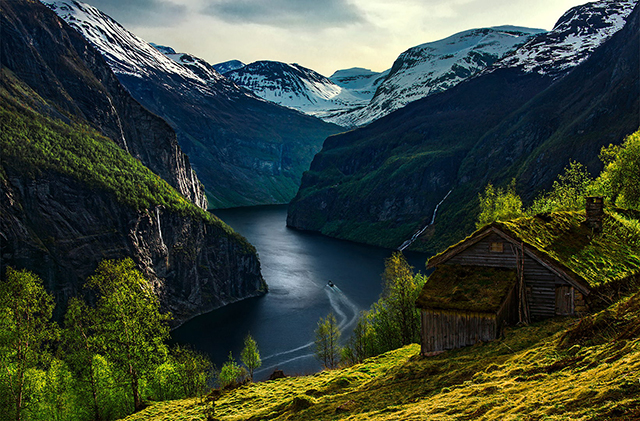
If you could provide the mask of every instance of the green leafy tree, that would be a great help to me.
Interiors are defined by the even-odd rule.
[[[373,340],[373,331],[370,324],[368,312],[361,312],[353,332],[348,341],[346,346],[342,349],[341,358],[347,364],[352,365],[360,363],[368,357],[373,356],[375,352]]]
[[[420,291],[415,281],[415,276],[413,272],[413,267],[410,266],[401,252],[395,252],[385,263],[385,270],[383,274],[385,300],[394,324],[397,326],[397,332],[401,346],[407,345],[419,340],[419,312],[415,306],[415,302]]]
[[[57,359],[53,359],[50,364],[43,377],[43,383],[40,395],[38,413],[43,419],[54,421],[68,421],[76,419],[82,419],[82,412],[76,406],[75,392],[73,374],[69,369],[64,361]]]
[[[340,352],[339,341],[341,334],[334,314],[330,313],[326,318],[320,318],[318,325],[315,331],[315,355],[318,360],[322,362],[325,368],[333,369],[337,367],[339,360]]]
[[[94,355],[98,353],[101,348],[95,333],[95,322],[92,312],[82,299],[72,298],[68,301],[68,306],[64,321],[64,329],[62,333],[62,348],[64,352],[64,357],[74,374],[79,388],[87,391],[91,396],[90,403],[91,411],[94,420],[98,421],[102,420],[101,410],[98,397],[99,393],[99,387],[94,364]]]
[[[213,364],[208,356],[189,347],[181,346],[177,346],[171,350],[171,356],[170,360],[175,367],[178,375],[178,380],[185,397],[200,396],[206,391],[208,383],[213,375]]]
[[[4,409],[6,414],[12,415],[14,419],[18,421],[22,419],[26,403],[31,398],[28,383],[27,375],[29,371],[44,366],[50,356],[48,345],[57,335],[57,327],[51,321],[54,304],[53,297],[45,291],[41,279],[34,274],[25,270],[18,271],[8,266],[5,280],[0,283],[0,372],[1,380],[9,391],[11,407]]]
[[[234,359],[232,354],[230,351],[228,361],[224,363],[222,367],[218,376],[218,380],[220,387],[224,388],[227,387],[232,387],[236,386],[242,382],[245,376],[246,371],[241,367],[237,363]]]
[[[605,163],[605,167],[598,180],[605,193],[609,198],[611,203],[621,207],[640,209],[640,131],[637,131],[626,138],[622,145],[617,146],[613,145],[602,149],[600,156],[601,160]]]
[[[256,342],[249,333],[245,338],[244,343],[244,347],[241,353],[241,359],[242,363],[246,366],[249,372],[250,378],[253,382],[254,371],[262,365],[259,350]]]
[[[128,381],[135,412],[143,407],[140,395],[140,381],[149,375],[166,359],[167,348],[164,342],[169,336],[168,322],[170,315],[160,313],[158,300],[143,276],[136,268],[133,261],[128,258],[123,260],[105,260],[100,263],[94,275],[89,278],[87,286],[99,293],[95,311],[95,324],[98,341],[102,344],[105,354],[124,374]]]
[[[495,221],[501,221],[513,219],[523,216],[523,206],[521,198],[515,193],[515,178],[507,188],[494,188],[493,184],[488,184],[485,189],[484,194],[479,194],[480,210],[476,227],[479,228]]]
[[[397,252],[385,261],[385,271],[382,276],[384,283],[383,293],[378,301],[372,305],[369,311],[361,313],[357,324],[343,352],[345,362],[358,363],[368,357],[392,350],[411,343],[419,341],[420,333],[420,312],[415,306],[415,302],[427,278],[421,274],[414,275],[412,268],[401,253]]]
[[[538,197],[527,211],[528,214],[536,214],[546,212],[552,212],[566,210],[582,210],[585,206],[585,197],[594,194],[594,180],[587,170],[585,166],[580,163],[575,161],[571,161],[562,174],[558,175],[558,179],[554,182],[550,191],[542,194]]]

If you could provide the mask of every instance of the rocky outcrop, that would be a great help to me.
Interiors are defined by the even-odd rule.
[[[163,308],[172,312],[176,324],[202,313],[241,299],[267,292],[260,271],[260,265],[253,247],[245,241],[228,234],[220,227],[206,223],[198,218],[181,216],[158,207],[137,211],[120,204],[106,192],[97,191],[72,178],[57,173],[47,172],[33,178],[10,171],[0,187],[0,232],[2,236],[2,263],[32,270],[43,279],[48,290],[54,293],[59,304],[78,294],[87,278],[92,274],[100,260],[132,257],[151,282],[161,301]],[[64,306],[58,306],[58,312],[62,312]]]

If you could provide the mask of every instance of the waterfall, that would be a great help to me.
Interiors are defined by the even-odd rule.
[[[398,249],[398,251],[403,251],[413,243],[428,227],[434,224],[439,206],[445,201],[452,191],[451,189],[440,202],[436,206],[433,212],[431,222],[426,225],[421,229],[415,233],[410,239],[405,241]]]
[[[123,143],[125,150],[129,153],[130,153],[126,140],[124,133],[119,115],[112,102],[111,98],[107,95],[107,98],[110,104],[112,112],[115,114],[117,121],[118,127],[120,131],[121,139]]]
[[[158,227],[159,238],[162,246],[163,248],[168,250],[165,244],[163,239],[161,226],[160,221],[160,211],[159,207],[157,207],[155,208],[156,214],[156,219]]]

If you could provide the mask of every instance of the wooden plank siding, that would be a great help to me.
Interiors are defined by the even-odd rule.
[[[446,261],[447,264],[471,265],[478,266],[516,268],[516,260],[510,244],[506,244],[502,252],[490,252],[491,243],[506,243],[505,239],[493,233]]]
[[[507,297],[502,305],[498,311],[496,315],[497,327],[497,334],[498,338],[502,333],[502,330],[505,325],[515,325],[518,321],[518,289],[516,284],[509,293]]]
[[[569,283],[563,280],[547,268],[525,253],[524,266],[524,276],[530,313],[532,320],[556,316],[556,288],[563,286],[569,287],[573,290]],[[511,268],[515,269],[517,265],[516,255],[513,249],[518,247],[497,234],[492,233],[448,260],[443,264],[451,264],[481,266]],[[492,243],[504,243],[501,253],[493,250],[499,250],[498,246],[492,248]],[[568,314],[574,314],[575,310],[572,304]]]
[[[471,345],[496,339],[499,335],[496,314],[443,310],[437,310],[423,309],[421,313],[422,317],[422,338],[421,351],[423,355],[430,355],[447,350]]]

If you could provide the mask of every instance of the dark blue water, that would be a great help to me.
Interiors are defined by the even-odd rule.
[[[258,344],[264,365],[255,373],[256,380],[266,379],[277,367],[287,374],[305,374],[319,371],[322,367],[313,357],[313,339],[318,320],[332,312],[336,315],[344,341],[348,338],[361,311],[367,309],[379,298],[382,288],[380,275],[384,270],[384,259],[390,256],[393,251],[329,238],[316,234],[297,231],[286,227],[286,205],[230,209],[215,211],[218,216],[250,241],[259,253],[263,276],[269,286],[269,293],[263,297],[246,300],[195,318],[171,333],[177,343],[188,343],[209,354],[219,368],[227,358],[230,350],[238,361],[245,335],[250,332]],[[408,254],[407,258],[416,269],[423,271],[427,256],[419,254]],[[334,283],[334,288],[327,285],[329,279]]]

